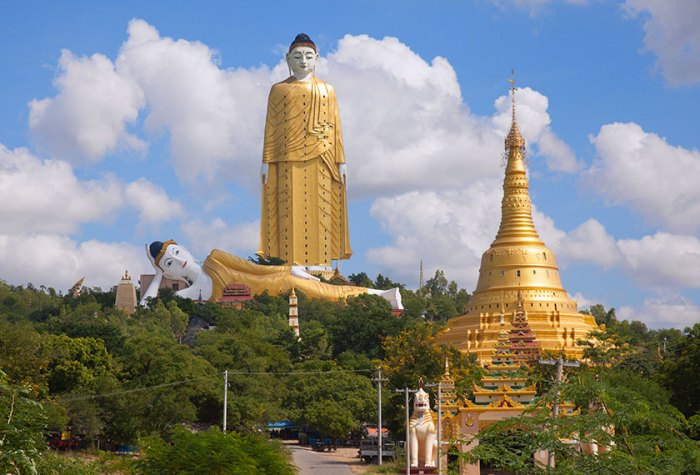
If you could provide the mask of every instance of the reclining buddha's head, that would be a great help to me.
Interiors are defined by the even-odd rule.
[[[178,244],[173,240],[168,240],[164,242],[156,241],[150,244],[149,251],[155,265],[162,270],[164,275],[170,279],[192,281],[195,276],[201,272],[201,268],[192,255],[184,246]]]

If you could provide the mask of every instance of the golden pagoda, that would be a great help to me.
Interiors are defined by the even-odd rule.
[[[496,238],[482,257],[477,285],[472,297],[466,308],[466,314],[448,321],[447,329],[439,336],[438,342],[451,345],[465,352],[475,353],[481,363],[490,362],[499,335],[502,310],[507,322],[512,324],[518,312],[524,312],[541,350],[563,350],[567,357],[581,357],[583,350],[576,346],[576,341],[598,328],[592,316],[578,313],[576,303],[563,288],[555,256],[540,239],[533,222],[525,160],[525,143],[516,121],[514,80],[511,80],[512,110],[512,124],[505,141],[505,147],[507,159],[503,187],[504,191],[501,208],[502,218]]]

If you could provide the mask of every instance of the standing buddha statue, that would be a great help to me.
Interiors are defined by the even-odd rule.
[[[261,244],[257,253],[266,258],[277,257],[292,265],[330,269],[333,260],[348,259],[351,255],[348,229],[345,161],[337,103],[334,88],[313,75],[319,57],[315,43],[305,34],[299,34],[291,44],[286,58],[291,74],[289,78],[272,86],[268,102],[261,173],[262,179]]]

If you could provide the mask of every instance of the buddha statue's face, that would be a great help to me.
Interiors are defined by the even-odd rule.
[[[318,54],[310,46],[298,46],[291,50],[287,55],[287,63],[294,76],[299,79],[305,77],[314,72],[318,61]]]
[[[182,279],[191,280],[200,270],[200,266],[196,263],[194,258],[186,248],[177,244],[169,244],[159,262],[159,266],[167,277],[175,279]]]

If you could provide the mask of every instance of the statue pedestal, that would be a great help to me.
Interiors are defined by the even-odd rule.
[[[418,466],[420,467],[411,467],[410,470],[410,474],[413,475],[433,475],[437,474],[437,468],[435,467],[422,467]]]

